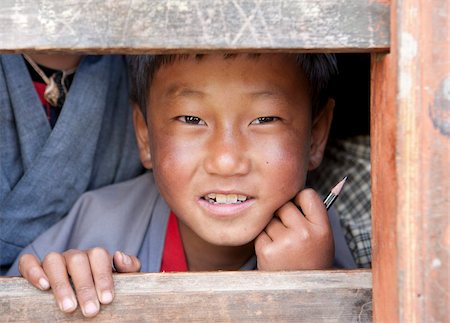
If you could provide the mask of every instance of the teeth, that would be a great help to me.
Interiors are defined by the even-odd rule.
[[[204,198],[211,203],[218,204],[233,204],[240,203],[246,201],[248,197],[244,195],[232,194],[228,194],[210,193]]]
[[[216,201],[217,203],[221,203],[222,204],[227,203],[227,196],[223,194],[216,194]]]
[[[229,194],[231,195],[227,195],[227,204],[232,204],[237,203],[238,199],[237,201],[237,195],[235,194]]]

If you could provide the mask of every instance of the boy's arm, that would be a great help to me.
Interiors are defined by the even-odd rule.
[[[117,272],[138,272],[140,268],[140,262],[136,257],[127,255],[118,251],[112,257],[104,248],[93,248],[86,251],[76,250],[69,250],[62,253],[53,252],[48,254],[41,263],[34,254],[23,254],[19,260],[19,270],[23,277],[36,287],[42,290],[52,289],[57,303],[61,311],[68,313],[74,311],[79,303],[82,312],[85,317],[93,317],[100,311],[100,304],[110,304],[114,297],[114,285],[112,277],[112,267],[113,263]],[[72,289],[71,280],[73,284]]]
[[[305,189],[297,194],[293,202],[287,203],[277,210],[274,217],[264,230],[257,238],[255,242],[255,249],[257,257],[258,269],[263,270],[294,270],[323,269],[332,268],[334,255],[334,245],[332,229],[328,217],[327,211],[319,195],[313,189]]]

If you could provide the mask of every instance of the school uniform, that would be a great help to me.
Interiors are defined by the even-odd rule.
[[[4,269],[10,265],[25,246],[67,214],[80,195],[86,191],[133,178],[142,173],[132,122],[131,111],[128,101],[128,81],[125,60],[120,56],[87,56],[82,59],[77,69],[57,121],[52,128],[33,84],[22,55],[0,55],[0,265]]]
[[[160,194],[151,172],[148,172],[134,179],[86,193],[79,199],[67,216],[29,245],[22,253],[34,253],[40,260],[51,251],[60,252],[70,249],[86,249],[94,247],[102,247],[108,250],[111,254],[118,250],[130,255],[136,255],[142,263],[142,272],[159,272],[161,268],[161,263],[170,211],[168,206]],[[355,268],[356,266],[352,258],[336,216],[332,214],[330,218],[332,224],[336,249],[335,262],[336,266],[347,268]],[[255,269],[257,260],[253,256],[242,269]],[[17,260],[7,275],[18,275]]]

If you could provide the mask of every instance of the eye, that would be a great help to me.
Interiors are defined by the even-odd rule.
[[[198,117],[194,116],[180,116],[176,119],[184,123],[195,125],[204,125],[206,124],[203,120]]]
[[[260,117],[252,121],[251,124],[261,124],[273,122],[280,120],[280,118],[273,116],[268,116],[266,117]]]

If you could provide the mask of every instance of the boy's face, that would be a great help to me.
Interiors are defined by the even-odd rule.
[[[311,118],[311,109],[306,80],[300,72],[293,57],[280,54],[267,54],[253,59],[245,55],[224,59],[222,55],[205,55],[200,61],[193,58],[181,59],[161,67],[155,74],[150,88],[147,118],[148,129],[142,119],[142,115],[135,109],[137,136],[144,165],[148,168],[152,168],[161,193],[181,222],[203,240],[215,245],[238,246],[252,241],[264,229],[277,209],[291,199],[303,188],[307,170],[315,167],[323,151],[317,142],[321,137],[314,133]],[[329,123],[325,128],[325,138],[328,132]]]

